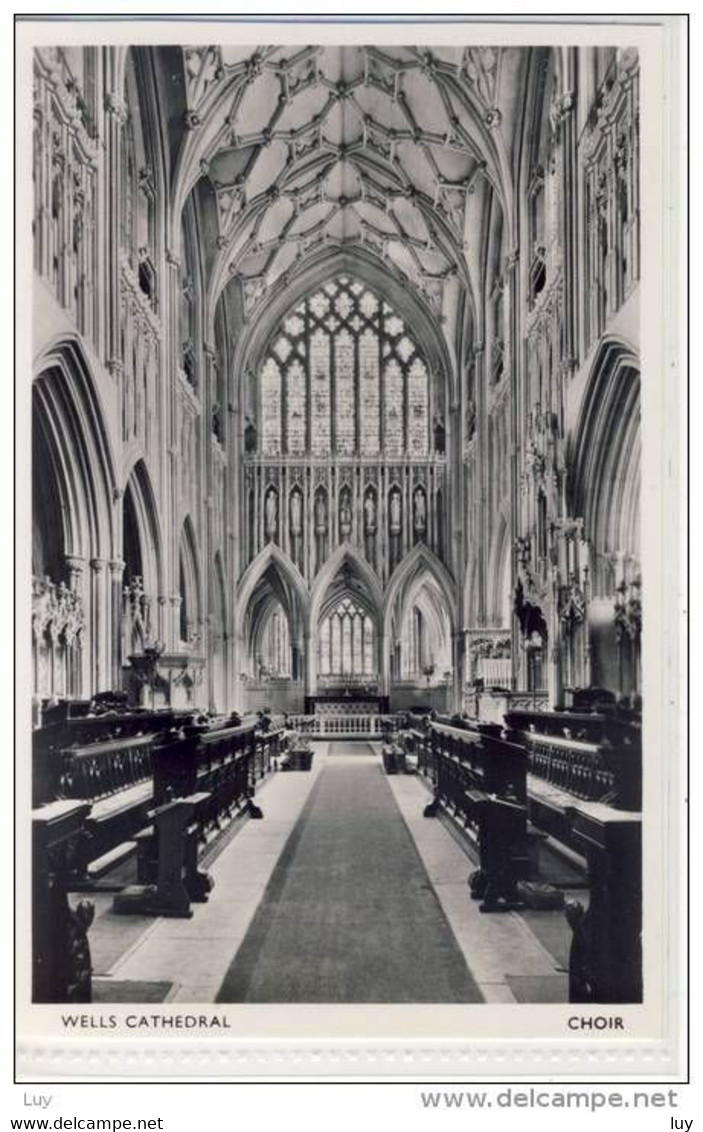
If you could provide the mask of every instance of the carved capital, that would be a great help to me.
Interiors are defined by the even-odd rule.
[[[127,116],[127,107],[125,102],[116,92],[106,92],[104,100],[104,105],[106,112],[117,120],[121,126],[126,120]]]
[[[124,366],[122,360],[118,358],[111,358],[106,362],[108,371],[115,381],[120,378],[124,371]]]
[[[77,556],[66,556],[65,561],[71,580],[75,579],[77,580],[83,573],[87,564],[84,558]]]

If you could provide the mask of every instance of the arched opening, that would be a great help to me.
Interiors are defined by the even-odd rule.
[[[584,396],[579,423],[572,444],[573,474],[570,485],[572,513],[583,518],[583,532],[590,551],[589,584],[590,682],[625,696],[641,694],[641,635],[642,581],[640,560],[640,466],[641,460],[639,363],[633,350],[624,343],[608,338],[597,353]]]
[[[291,562],[283,556],[278,548],[271,544],[247,571],[240,585],[237,606],[237,616],[240,664],[239,676],[244,709],[254,711],[266,707],[279,711],[303,711],[305,636],[307,600],[302,579]]]
[[[382,593],[378,580],[367,561],[351,547],[342,546],[330,557],[316,580],[311,597],[309,620],[308,694],[344,695],[361,688],[374,694],[379,688],[382,657]]]
[[[36,701],[57,698],[81,698],[119,683],[119,649],[113,650],[113,635],[119,632],[118,615],[110,588],[118,583],[110,571],[114,553],[112,501],[114,478],[102,416],[83,355],[72,341],[63,342],[49,350],[32,389],[32,479],[33,513],[32,555],[33,691]]]
[[[145,647],[153,646],[162,638],[164,626],[160,623],[158,598],[162,591],[161,573],[162,569],[160,532],[155,500],[146,466],[141,459],[134,467],[126,484],[123,500],[123,556],[124,565],[123,582],[122,647],[123,665],[129,656],[143,652]]]
[[[447,712],[453,705],[455,697],[453,639],[456,614],[453,586],[442,564],[423,547],[416,547],[395,572],[387,593],[384,623],[386,652],[386,667],[391,707],[400,708],[425,707]]]
[[[201,655],[203,646],[202,633],[203,622],[202,613],[202,602],[197,547],[194,530],[190,517],[186,517],[181,534],[179,554],[179,647],[181,651]]]

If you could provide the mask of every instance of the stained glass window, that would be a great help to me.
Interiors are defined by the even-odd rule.
[[[305,453],[307,425],[306,419],[307,381],[305,370],[300,362],[296,360],[289,367],[286,373],[287,435],[287,452],[295,454]]]
[[[318,328],[312,336],[310,345],[311,377],[311,450],[314,455],[326,455],[330,453],[331,447],[330,396],[330,337]]]
[[[428,368],[406,322],[390,306],[362,282],[342,275],[325,283],[289,312],[275,330],[260,372],[261,451],[266,455],[377,456],[383,451],[393,458],[428,455],[430,447],[430,397]]]
[[[428,380],[426,366],[417,356],[410,366],[407,380],[408,394],[408,450],[411,455],[426,455],[428,450]]]
[[[374,630],[372,620],[357,603],[345,597],[321,623],[319,639],[319,674],[335,677],[369,677],[374,675]]]
[[[336,420],[336,451],[342,455],[353,455],[356,448],[355,378],[355,352],[353,338],[347,330],[343,330],[335,337]]]
[[[385,451],[390,456],[401,456],[404,448],[404,437],[405,431],[403,395],[403,373],[397,360],[391,359],[384,368],[385,410]]]
[[[281,379],[279,367],[273,359],[269,358],[265,364],[261,378],[262,449],[266,455],[276,455],[281,453]]]
[[[359,343],[360,416],[360,429],[361,449],[362,455],[376,455],[380,449],[380,415],[379,411],[380,401],[378,340],[375,334],[369,329],[362,334]]]

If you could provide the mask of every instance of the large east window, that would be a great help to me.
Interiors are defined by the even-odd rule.
[[[342,275],[319,288],[288,314],[272,337],[259,373],[261,453],[268,456],[309,454],[316,457],[387,456],[392,458],[428,456],[430,444],[429,376],[426,363],[408,327],[388,303],[363,283]]]

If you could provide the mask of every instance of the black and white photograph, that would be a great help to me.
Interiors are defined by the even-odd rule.
[[[23,692],[32,727],[19,760],[31,765],[31,866],[27,936],[30,1004],[60,1004],[64,1030],[86,1014],[129,1038],[225,1034],[239,1006],[379,1006],[471,1006],[469,1035],[500,1006],[514,1036],[541,1026],[539,1007],[561,1007],[555,1039],[623,1039],[628,1009],[651,1004],[646,926],[665,917],[659,882],[643,887],[645,852],[660,843],[661,810],[642,803],[646,766],[661,776],[662,748],[647,756],[647,651],[663,653],[646,620],[661,582],[644,551],[642,391],[664,380],[643,358],[643,52],[627,27],[588,39],[513,39],[507,27],[488,42],[465,25],[436,38],[338,30],[242,28],[186,24],[150,43],[123,21],[121,42],[81,39],[81,29],[48,21],[32,51],[25,134],[32,180],[25,189],[32,236],[20,234],[17,255],[31,261],[31,447],[18,456],[31,510],[31,624],[17,624],[31,659]]]

